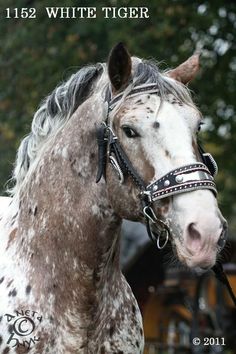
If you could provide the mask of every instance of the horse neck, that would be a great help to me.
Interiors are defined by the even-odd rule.
[[[91,99],[82,105],[44,150],[37,166],[27,182],[21,195],[19,220],[18,257],[29,262],[28,275],[35,288],[41,293],[50,294],[60,299],[58,306],[63,302],[64,305],[70,301],[77,301],[77,309],[84,301],[88,301],[94,293],[105,288],[105,283],[116,281],[120,276],[119,257],[119,232],[121,221],[115,214],[108,202],[105,182],[95,184],[97,164],[95,121],[103,119],[102,105],[92,105]],[[39,271],[35,276],[35,269]]]

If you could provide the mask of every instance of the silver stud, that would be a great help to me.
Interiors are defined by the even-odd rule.
[[[170,185],[170,181],[169,180],[165,180],[164,183],[164,187],[168,187]]]
[[[153,188],[153,192],[157,191],[158,189],[158,185],[154,185]]]
[[[181,183],[183,180],[183,176],[181,175],[177,175],[175,179],[177,183]]]

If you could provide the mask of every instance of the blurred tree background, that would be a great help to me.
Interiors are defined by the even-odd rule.
[[[235,150],[236,128],[235,110],[236,100],[236,44],[235,40],[236,30],[236,2],[219,0],[212,1],[180,0],[109,0],[105,1],[85,0],[69,0],[65,1],[43,0],[39,1],[29,0],[0,0],[0,29],[1,45],[0,68],[0,190],[4,194],[5,184],[11,174],[17,148],[22,137],[28,133],[33,115],[42,99],[61,81],[65,79],[83,65],[100,61],[105,61],[112,46],[119,41],[125,42],[131,54],[147,58],[154,58],[161,62],[161,68],[173,67],[185,60],[196,50],[201,50],[202,55],[201,59],[202,69],[197,79],[191,84],[196,102],[205,118],[206,124],[201,136],[206,148],[214,155],[218,163],[220,171],[217,178],[221,208],[230,221],[231,237],[236,232],[236,186],[234,182],[236,173],[236,155]],[[48,19],[45,10],[45,6],[97,6],[97,19]],[[101,12],[101,6],[148,6],[150,17],[146,19],[105,19]],[[37,19],[5,19],[5,7],[37,7]]]

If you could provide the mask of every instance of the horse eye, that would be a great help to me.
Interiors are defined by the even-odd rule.
[[[204,124],[205,123],[201,121],[198,126],[197,133],[201,131],[201,128]]]
[[[141,136],[133,129],[127,126],[122,126],[122,128],[124,132],[128,138],[133,138]]]

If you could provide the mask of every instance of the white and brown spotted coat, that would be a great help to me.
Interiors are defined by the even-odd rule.
[[[120,239],[119,235],[121,220],[110,206],[105,183],[95,184],[97,163],[95,125],[104,118],[102,111],[93,105],[92,99],[85,102],[57,135],[44,149],[36,166],[22,188],[19,195],[14,198],[7,212],[1,217],[0,282],[0,354],[25,353],[29,352],[24,347],[12,348],[6,344],[12,329],[7,322],[5,313],[14,314],[15,310],[32,310],[42,315],[42,322],[38,324],[34,334],[41,338],[30,350],[29,354],[119,354],[138,354],[143,352],[143,333],[141,315],[135,299],[129,286],[121,273],[119,262]]]

